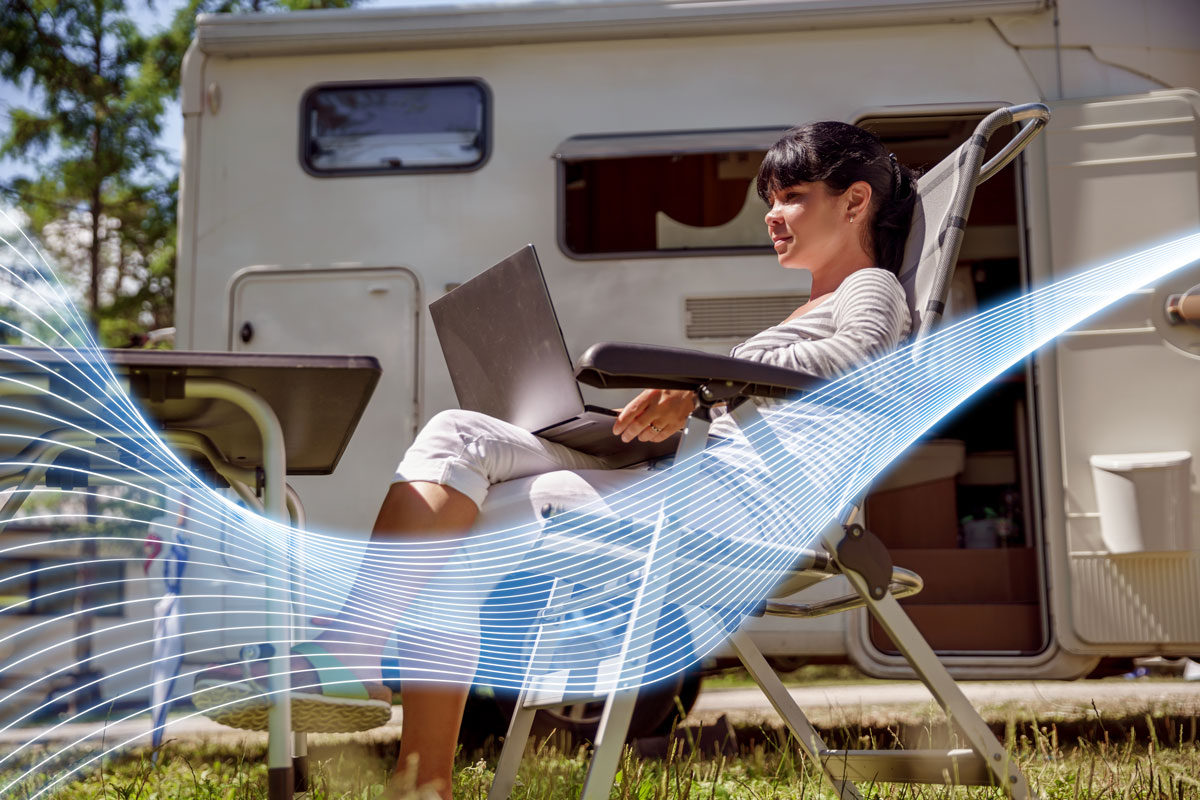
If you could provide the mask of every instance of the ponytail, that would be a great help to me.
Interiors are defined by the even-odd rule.
[[[893,153],[888,153],[893,179],[891,193],[876,204],[871,226],[871,240],[877,265],[897,274],[900,269],[906,242],[910,231],[916,200],[916,173],[905,165],[899,163]]]

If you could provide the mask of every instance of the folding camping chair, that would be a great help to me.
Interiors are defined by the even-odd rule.
[[[920,577],[893,566],[885,545],[854,521],[860,499],[841,523],[831,526],[820,536],[820,548],[802,552],[758,612],[773,616],[812,617],[866,606],[970,744],[969,748],[946,750],[841,750],[828,748],[745,631],[737,630],[728,637],[732,648],[837,794],[843,798],[861,798],[855,782],[898,782],[1001,786],[1013,798],[1033,797],[1026,780],[896,600],[921,589]],[[913,312],[917,341],[928,334],[943,314],[974,189],[1014,159],[1049,119],[1049,109],[1040,103],[1000,108],[981,121],[970,138],[917,182],[918,202],[899,277]],[[677,465],[704,450],[714,404],[726,403],[743,431],[761,419],[750,397],[778,397],[815,388],[811,377],[784,369],[711,354],[642,345],[600,344],[588,349],[577,365],[577,379],[589,385],[607,388],[666,388],[695,390],[700,401],[678,446]],[[489,800],[500,800],[510,795],[536,709],[577,701],[536,671],[547,663],[546,653],[572,594],[569,584],[556,582],[535,631],[529,669],[497,766]],[[659,525],[642,551],[612,556],[641,559],[641,583],[633,593],[621,656],[636,671],[646,656],[645,630],[655,631],[663,605],[665,581],[649,581],[657,569],[670,568],[680,545],[678,527]],[[619,762],[637,695],[635,688],[597,692],[591,699],[604,699],[604,707],[582,795],[583,800],[607,799]],[[854,592],[841,597],[800,605],[777,601],[834,574],[844,575]],[[993,133],[1016,122],[1025,123],[1010,142],[985,165],[983,154]],[[546,521],[542,546],[569,546],[556,531],[556,517]]]

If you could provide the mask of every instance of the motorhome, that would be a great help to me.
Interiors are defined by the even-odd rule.
[[[383,377],[334,475],[294,478],[312,529],[365,537],[399,457],[425,419],[457,404],[426,309],[431,301],[528,242],[536,244],[569,350],[576,356],[595,341],[641,341],[717,352],[780,320],[807,299],[807,276],[780,269],[765,235],[753,178],[764,150],[791,124],[832,118],[870,127],[909,165],[931,166],[958,144],[982,115],[1004,103],[1046,101],[1054,113],[1048,129],[1015,164],[980,188],[971,213],[952,294],[951,319],[1200,225],[1200,5],[1162,0],[915,0],[570,3],[519,2],[202,17],[182,68],[184,125],[175,347],[194,350],[371,354],[383,364]],[[1200,330],[1167,314],[1168,298],[1200,290],[1200,264],[1131,294],[1012,368],[938,427],[876,483],[866,505],[866,522],[927,586],[905,606],[957,678],[1070,678],[1091,674],[1103,659],[1200,654],[1200,532],[1194,461],[1200,454]],[[816,620],[749,623],[763,652],[780,662],[842,661],[882,678],[909,674],[893,645],[860,611]],[[629,395],[587,389],[588,402],[619,406]]]

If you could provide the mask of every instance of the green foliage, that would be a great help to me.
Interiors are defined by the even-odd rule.
[[[175,201],[160,166],[165,154],[157,143],[168,92],[143,75],[142,65],[149,55],[149,44],[129,16],[124,0],[59,0],[52,2],[12,0],[0,6],[0,78],[31,88],[39,101],[39,109],[13,109],[8,131],[0,139],[0,155],[34,166],[33,175],[16,179],[8,188],[42,237],[57,267],[84,290],[80,293],[94,319],[121,313],[126,319],[109,330],[120,338],[133,325],[152,324],[170,312],[171,293],[160,277],[174,272]],[[160,292],[138,297],[154,276]]]
[[[196,14],[348,7],[355,0],[187,0],[165,30],[143,34],[132,20],[126,0],[6,0],[0,4],[0,79],[31,89],[39,107],[12,109],[7,130],[0,133],[0,158],[13,158],[32,167],[31,173],[0,187],[26,214],[64,280],[75,287],[75,301],[87,307],[105,345],[123,346],[149,329],[170,326],[173,312],[176,245],[178,165],[169,164],[158,142],[167,103],[178,94],[182,59],[194,34]]]
[[[145,64],[145,80],[174,91],[178,90],[183,57],[189,44],[194,36],[196,16],[202,14],[273,12],[353,7],[357,0],[189,0],[176,12],[171,25],[150,39],[150,57]]]

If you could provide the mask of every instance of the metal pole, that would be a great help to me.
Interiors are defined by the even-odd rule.
[[[266,559],[266,628],[275,652],[269,660],[271,703],[268,715],[268,800],[291,800],[294,787],[291,746],[290,679],[290,662],[291,630],[287,555],[288,543],[284,542],[279,557]],[[282,427],[272,408],[261,396],[235,383],[215,378],[191,378],[185,382],[184,393],[187,398],[223,400],[237,406],[247,412],[259,430],[262,444],[262,460],[264,475],[264,511],[267,519],[283,524],[287,523],[285,478],[286,456]]]

